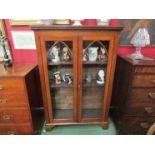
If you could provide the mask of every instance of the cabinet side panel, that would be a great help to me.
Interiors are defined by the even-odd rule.
[[[129,63],[125,62],[122,58],[118,57],[116,65],[115,77],[114,80],[113,91],[111,105],[111,112],[113,120],[117,123],[115,124],[119,124],[119,120],[120,120],[123,114],[123,110],[125,105],[126,97],[127,99],[128,89],[130,88],[128,88],[130,81],[130,80],[132,76],[132,67]]]

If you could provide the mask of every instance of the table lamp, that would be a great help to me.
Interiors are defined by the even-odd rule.
[[[143,60],[153,60],[152,58],[146,57],[141,53],[141,48],[146,46],[149,45],[150,45],[150,37],[147,29],[143,27],[144,28],[139,28],[133,36],[130,42],[134,46],[136,47],[135,53],[128,55],[128,57],[132,58],[130,59]]]
[[[3,63],[4,61],[4,67],[11,67],[12,65],[12,64],[7,53],[6,46],[6,41],[7,39],[4,35],[3,37],[1,30],[0,32],[0,46],[2,46],[4,54],[4,58]]]

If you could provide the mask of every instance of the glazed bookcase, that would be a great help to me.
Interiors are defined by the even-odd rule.
[[[116,59],[116,54],[119,37],[120,32],[122,28],[118,27],[86,26],[33,26],[32,28],[35,33],[36,42],[37,46],[38,60],[42,87],[44,107],[46,119],[46,130],[50,129],[57,125],[84,124],[98,124],[105,128],[109,127],[108,126],[109,110],[111,99],[112,88],[114,76],[115,67]],[[99,47],[105,48],[107,57],[103,60],[89,61],[83,61],[83,53],[90,47]],[[69,48],[70,61],[64,61],[61,57],[61,52],[60,55],[60,61],[54,62],[50,61],[49,56],[49,52],[55,45],[59,45],[60,51],[65,47]],[[98,74],[99,70],[104,70],[105,74],[105,80],[104,84],[97,84]],[[55,84],[53,74],[58,71],[61,73],[62,80],[60,84]],[[69,74],[71,78],[72,82],[71,84],[64,84],[63,77],[65,74]],[[86,77],[89,73],[91,76],[91,82],[86,82]]]

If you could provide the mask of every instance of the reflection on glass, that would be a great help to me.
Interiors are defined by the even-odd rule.
[[[106,81],[105,77],[106,73],[107,62],[108,58],[108,53],[109,43],[108,41],[104,41],[98,40],[100,41],[84,41],[83,44],[83,77],[82,104],[82,118],[101,118],[102,116],[103,102],[104,96],[104,86]]]
[[[53,111],[53,115],[54,119],[73,119],[73,75],[73,61],[72,42],[70,41],[47,41],[46,44],[46,50],[48,61],[48,71],[51,93],[52,105]]]

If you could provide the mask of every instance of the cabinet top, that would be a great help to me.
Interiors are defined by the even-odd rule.
[[[119,55],[119,57],[128,63],[134,66],[155,66],[155,59],[153,60],[134,60],[130,58],[128,58],[128,57],[123,55]]]
[[[50,25],[52,26],[40,25],[41,26],[37,25],[38,26],[34,25],[36,26],[31,26],[32,30],[38,31],[39,29],[39,31],[42,30],[98,30],[102,31],[100,30],[104,31],[102,30],[107,31],[120,31],[124,28],[122,27],[106,26],[81,26],[65,25]]]
[[[5,69],[3,63],[0,63],[0,77],[22,77],[26,76],[29,72],[37,66],[35,63],[14,63],[13,66]]]

